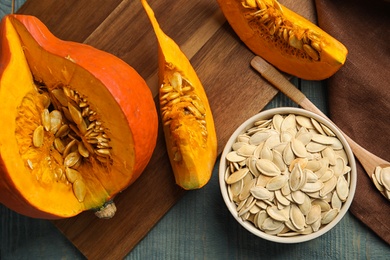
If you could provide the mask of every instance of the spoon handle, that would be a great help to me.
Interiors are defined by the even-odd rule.
[[[252,67],[254,68],[266,79],[274,86],[296,103],[305,109],[322,116],[333,122],[320,110],[298,89],[288,80],[275,68],[267,62],[260,57],[256,56],[251,62]],[[364,168],[369,177],[371,177],[375,170],[375,167],[381,165],[388,165],[389,163],[373,154],[368,151],[359,145],[348,136],[340,130],[350,145],[355,155],[360,162]]]
[[[327,118],[327,116],[319,109],[299,90],[285,77],[274,67],[257,55],[256,57],[252,59],[251,64],[253,68],[254,68],[266,79],[274,86],[277,88],[297,104],[309,111],[313,112]]]

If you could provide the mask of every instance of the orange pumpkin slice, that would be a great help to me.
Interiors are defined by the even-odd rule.
[[[143,6],[150,20],[157,38],[159,46],[159,83],[160,87],[159,91],[160,109],[167,149],[175,178],[177,184],[183,188],[188,190],[201,188],[210,180],[217,153],[217,140],[213,118],[206,93],[196,73],[185,54],[181,51],[178,45],[162,31],[154,15],[153,11],[145,0],[142,1]]]
[[[317,26],[303,17],[284,6],[275,0],[217,0],[222,11],[230,25],[247,47],[257,55],[260,56],[279,69],[285,72],[300,78],[308,80],[321,80],[330,77],[340,69],[345,62],[348,51],[344,45]]]

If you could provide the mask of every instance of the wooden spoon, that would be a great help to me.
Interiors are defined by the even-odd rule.
[[[298,89],[289,81],[275,68],[257,55],[251,62],[252,67],[255,69],[274,86],[282,92],[292,100],[303,108],[319,115],[331,121],[335,125],[324,113],[320,110]],[[390,162],[387,161],[373,154],[362,147],[340,130],[349,144],[356,158],[358,159],[368,175],[372,180],[379,191],[390,201],[390,191],[380,184],[378,182],[374,174],[378,165],[383,168],[390,167]]]

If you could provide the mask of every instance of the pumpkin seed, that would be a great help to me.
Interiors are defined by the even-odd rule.
[[[43,125],[45,130],[48,131],[50,130],[50,113],[48,109],[46,107],[42,112],[41,118],[42,122],[42,126]]]
[[[71,167],[75,165],[81,158],[80,154],[77,152],[72,152],[70,153],[65,157],[64,162],[64,166],[67,167]]]
[[[76,180],[81,179],[81,175],[77,170],[67,167],[65,170],[65,172],[67,179],[70,183],[74,183]]]
[[[332,208],[331,207],[325,200],[321,199],[316,199],[312,201],[312,206],[315,205],[319,205],[321,207],[321,211],[323,212],[328,211]]]
[[[310,193],[320,191],[323,187],[324,185],[322,181],[318,180],[317,182],[312,183],[306,182],[301,189],[303,192],[307,192]]]
[[[268,131],[260,131],[262,132],[258,132],[251,136],[248,141],[249,141],[249,144],[254,145],[258,145],[263,142],[270,136],[270,132]]]
[[[297,230],[302,230],[306,225],[305,217],[304,216],[300,209],[294,204],[292,204],[290,210],[290,219],[292,223]]]
[[[281,174],[281,170],[271,161],[266,159],[260,159],[256,161],[256,166],[259,171],[263,174],[267,176],[277,176]]]
[[[310,210],[306,216],[306,224],[310,225],[314,223],[319,219],[321,218],[321,207],[318,205],[313,205]]]
[[[275,190],[275,197],[278,202],[284,206],[286,206],[290,205],[290,200],[289,200],[282,194],[281,190]],[[284,185],[284,187],[288,187],[288,185]]]
[[[80,155],[86,158],[89,157],[89,150],[88,150],[83,142],[79,142],[78,145],[78,151]]]
[[[85,183],[80,179],[78,179],[72,184],[74,194],[77,199],[80,203],[84,201],[86,195],[86,191],[87,192]]]
[[[68,106],[69,112],[71,116],[72,120],[76,125],[80,125],[82,123],[83,119],[83,118],[79,109],[70,102],[68,102]]]
[[[65,148],[62,153],[64,158],[70,153],[73,151],[74,151],[78,141],[75,139],[73,139],[73,140],[69,142]]]
[[[67,106],[68,101],[67,97],[64,92],[63,89],[59,88],[57,88],[51,91],[51,92],[55,98],[59,101],[62,106]]]
[[[302,187],[306,182],[307,176],[306,178],[306,173],[303,171],[302,170],[300,164],[296,164],[291,172],[289,179],[289,183],[291,191],[296,191],[302,188]]]
[[[77,126],[79,130],[82,135],[85,135],[87,131],[87,124],[84,119],[80,121],[82,122],[81,123],[77,125]]]
[[[313,232],[317,232],[320,228],[322,224],[321,222],[321,218],[320,218],[312,224],[311,227],[313,231]]]
[[[261,229],[265,231],[273,231],[279,229],[283,224],[283,222],[275,220],[270,217],[269,217],[265,219],[261,226]]]
[[[237,151],[237,154],[243,156],[247,157],[253,155],[254,151],[257,147],[258,146],[248,144],[244,144],[246,145],[242,145]]]
[[[243,186],[243,182],[244,184],[243,180],[239,180],[241,181],[238,181],[234,183],[233,183],[229,186],[227,187],[229,187],[231,191],[232,197],[236,197],[242,192]]]
[[[65,147],[61,139],[59,138],[55,138],[53,144],[55,148],[59,153],[63,154],[63,153],[65,149]]]
[[[264,147],[268,147],[268,148],[272,149],[277,146],[281,143],[281,139],[279,134],[275,133],[276,134],[272,134],[265,140],[264,145]]]
[[[380,177],[380,181],[382,184],[386,189],[386,190],[390,190],[390,167],[386,167],[381,169]]]
[[[271,198],[271,192],[267,189],[263,187],[259,186],[255,186],[250,189],[250,191],[253,197],[260,200],[266,200]]]
[[[313,118],[310,118],[312,123],[314,127],[314,129],[315,129],[321,134],[325,136],[326,134],[323,129],[321,125],[318,121]]]
[[[260,213],[261,208],[256,205],[256,200],[254,200],[255,204],[251,207],[249,211],[252,215],[256,215],[259,211]],[[253,222],[255,221],[254,219]]]
[[[311,119],[305,116],[297,115],[296,118],[297,123],[301,126],[307,129],[314,129],[314,127],[312,123]]]
[[[266,188],[271,191],[273,191],[281,189],[288,181],[288,177],[285,175],[279,175],[274,177],[266,184]]]
[[[349,185],[347,181],[344,177],[345,176],[339,176],[337,180],[336,189],[338,195],[341,201],[345,201],[347,199],[349,192]]]
[[[336,155],[334,151],[331,147],[327,146],[329,147],[327,147],[321,151],[322,155],[324,158],[328,158],[329,160],[329,164],[334,165],[336,164]]]
[[[237,182],[241,180],[246,176],[249,171],[249,169],[245,168],[241,169],[240,169],[233,173],[228,177],[226,181],[228,184],[232,184]]]
[[[331,206],[332,208],[336,208],[341,209],[342,205],[342,201],[340,199],[337,194],[337,192],[333,192],[332,195],[331,202]]]
[[[307,44],[303,44],[303,49],[312,59],[316,61],[320,59],[319,53],[311,46]]]
[[[312,183],[318,181],[318,177],[317,175],[313,173],[314,172],[308,169],[305,169],[304,172],[306,175],[306,181]]]
[[[34,130],[33,135],[33,145],[38,148],[42,146],[44,141],[44,129],[42,125],[40,125]]]
[[[285,164],[289,166],[291,163],[295,158],[295,156],[291,146],[291,142],[288,142],[288,143],[283,151],[283,159],[285,163]]]
[[[298,206],[301,211],[304,215],[307,215],[309,211],[310,211],[312,206],[312,202],[310,198],[306,193],[303,200],[303,203],[299,204]]]
[[[291,194],[292,201],[296,203],[294,204],[300,205],[304,203],[305,199],[305,193],[300,190],[296,190],[298,191],[292,191]]]
[[[273,126],[276,131],[281,132],[280,129],[281,129],[281,125],[284,119],[282,115],[278,114],[277,114],[273,116],[272,121]]]
[[[281,142],[290,142],[293,138],[293,134],[289,131],[283,131],[285,132],[281,132],[281,138],[280,136]]]
[[[279,168],[281,172],[284,172],[287,168],[283,160],[283,157],[281,153],[274,149],[272,151],[272,162]]]
[[[296,127],[296,121],[295,116],[294,114],[290,114],[286,116],[281,124],[280,130],[281,132],[288,131],[290,129],[295,129]]]
[[[296,136],[296,140],[297,139],[303,143],[304,145],[305,146],[310,143],[311,139],[312,141],[312,135],[314,135],[310,132],[302,132],[304,133],[300,133]],[[300,130],[304,129],[306,129],[302,127]]]
[[[96,149],[95,151],[98,155],[107,156],[111,156],[111,154],[110,149],[106,149],[104,148],[102,149]]]
[[[252,180],[244,182],[244,185],[242,191],[238,196],[241,201],[245,200],[246,199],[251,195],[250,191],[255,185],[256,180],[254,179],[252,179]]]
[[[69,125],[65,124],[63,124],[58,130],[55,135],[55,137],[57,137],[62,138],[67,136],[70,131]]]
[[[334,176],[328,180],[327,181],[322,184],[324,184],[320,191],[320,195],[321,197],[325,197],[326,195],[330,193],[335,189],[337,182],[337,178],[338,177]],[[348,197],[348,194],[347,195]]]
[[[47,92],[43,92],[40,96],[39,94],[40,99],[42,102],[44,108],[47,109],[48,109],[51,103],[50,97],[48,93]]]
[[[280,210],[275,206],[269,206],[271,207],[267,207],[266,211],[269,216],[274,220],[282,222],[288,221],[289,220],[288,216],[287,216]]]
[[[246,159],[245,158],[245,157],[238,155],[236,151],[233,151],[231,152],[226,155],[226,159],[230,162],[240,162]]]
[[[61,126],[62,124],[62,116],[61,112],[57,110],[54,110],[49,113],[50,118],[50,130],[54,135]]]
[[[265,144],[264,144],[262,149],[261,150],[260,155],[260,159],[264,159],[268,160],[272,162],[273,160],[273,153],[270,147],[269,147]],[[279,166],[278,168],[280,169]]]
[[[311,153],[321,152],[322,151],[326,148],[327,148],[327,146],[323,144],[314,142],[310,141],[312,142],[309,142],[306,146],[307,151]]]
[[[323,129],[326,134],[327,135],[332,137],[336,137],[336,135],[330,128],[323,124],[321,124],[322,129]],[[313,43],[312,46],[314,46]],[[319,44],[314,44],[317,45]],[[320,48],[319,46],[318,48]]]
[[[339,209],[337,208],[333,208],[335,209],[331,209],[323,214],[321,222],[321,224],[327,224],[331,222],[331,221],[335,219],[339,212]]]
[[[29,159],[28,158],[27,163],[28,167],[32,170],[34,169],[32,161]]]

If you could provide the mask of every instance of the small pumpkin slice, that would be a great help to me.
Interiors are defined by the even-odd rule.
[[[181,51],[178,45],[162,31],[154,15],[153,11],[145,0],[141,0],[144,8],[150,20],[156,34],[159,45],[159,81],[160,87],[159,92],[160,108],[166,144],[176,183],[183,188],[188,190],[201,188],[210,180],[217,153],[217,140],[213,117],[205,91],[196,73],[185,54]]]
[[[336,39],[308,20],[284,6],[275,0],[217,0],[222,11],[232,28],[249,49],[253,51],[256,55],[260,56],[279,69],[285,72],[300,78],[308,80],[322,80],[331,76],[339,70],[345,62],[348,52],[346,47]]]
[[[3,127],[0,133],[0,203],[22,214],[32,217],[50,219],[72,217],[84,211],[98,209],[106,205],[111,212],[98,212],[99,216],[110,218],[116,209],[111,202],[114,196],[134,182],[141,174],[151,158],[157,139],[158,116],[152,94],[142,77],[130,66],[115,56],[84,44],[60,40],[50,33],[46,26],[35,17],[23,15],[7,15],[0,24],[1,49],[0,58],[0,121]]]

